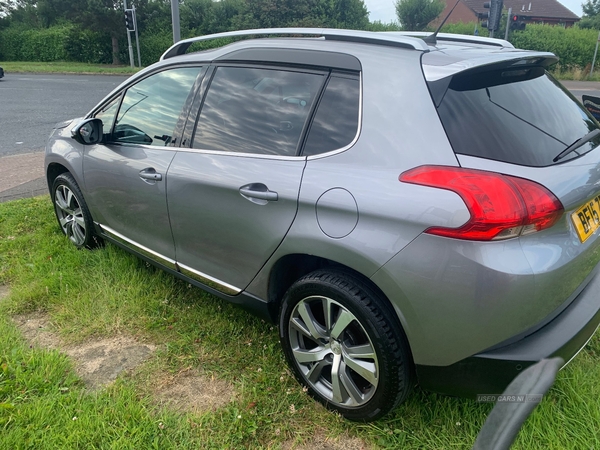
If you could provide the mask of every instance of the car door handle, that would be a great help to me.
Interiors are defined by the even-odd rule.
[[[261,183],[253,183],[251,184],[240,187],[239,191],[241,195],[249,199],[254,199],[266,201],[278,201],[278,192],[270,191],[267,186]]]
[[[146,180],[151,181],[162,181],[162,174],[155,172],[157,171],[153,168],[148,168],[141,170],[139,173],[140,178],[146,181]]]

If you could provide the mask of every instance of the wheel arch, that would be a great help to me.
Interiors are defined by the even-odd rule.
[[[60,175],[64,173],[71,173],[71,171],[65,166],[59,163],[53,162],[48,165],[46,172],[46,176],[49,190],[51,192],[55,179]]]
[[[358,279],[374,290],[379,297],[385,302],[388,308],[392,311],[399,326],[403,329],[402,322],[398,316],[394,307],[389,299],[380,287],[372,280],[358,271],[346,265],[330,259],[314,255],[302,254],[289,254],[281,257],[278,261],[274,263],[270,271],[268,285],[268,300],[270,312],[274,322],[276,323],[281,303],[286,292],[295,281],[308,274],[317,270],[324,269],[333,269],[347,274]]]

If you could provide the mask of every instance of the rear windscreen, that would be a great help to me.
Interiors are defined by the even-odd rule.
[[[523,69],[507,68],[454,75],[438,108],[439,115],[455,153],[529,166],[547,166],[575,158],[600,145],[600,138],[593,139],[557,161],[552,161],[568,147],[600,126],[574,97],[541,67],[531,67]]]

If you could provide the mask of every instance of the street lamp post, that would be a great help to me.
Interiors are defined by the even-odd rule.
[[[173,33],[173,38],[174,44],[181,40],[180,35],[180,27],[179,8],[179,4],[178,0],[171,0],[172,23]]]

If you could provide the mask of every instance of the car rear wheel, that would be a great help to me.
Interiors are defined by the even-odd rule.
[[[69,173],[64,173],[56,177],[53,184],[52,193],[52,199],[55,209],[56,216],[62,231],[77,248],[95,248],[101,243],[101,239],[95,234],[94,229],[93,221],[80,189],[73,177]]]
[[[280,340],[286,357],[297,379],[308,388],[309,394],[329,408],[351,420],[366,421],[374,420],[388,413],[407,397],[412,385],[412,363],[407,341],[391,307],[375,290],[350,273],[340,272],[316,271],[295,282],[285,294],[280,315]]]

